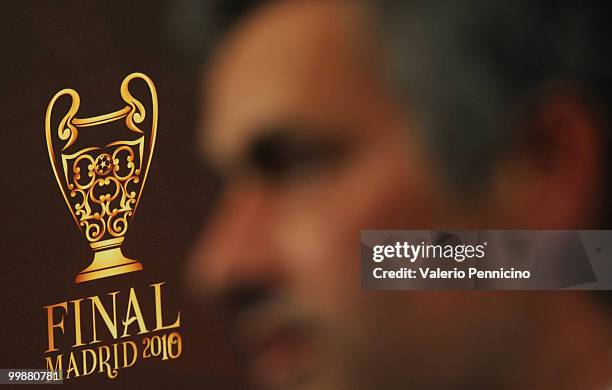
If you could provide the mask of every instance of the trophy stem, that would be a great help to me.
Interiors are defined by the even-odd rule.
[[[139,271],[143,269],[142,265],[139,261],[127,258],[123,254],[121,250],[121,245],[123,241],[123,237],[93,243],[90,245],[94,251],[94,258],[91,264],[77,275],[75,279],[75,283],[80,283],[106,277],[132,272]]]

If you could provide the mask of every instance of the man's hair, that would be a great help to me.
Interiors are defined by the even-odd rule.
[[[611,111],[612,77],[611,44],[609,29],[609,2],[568,0],[542,1],[531,0],[495,1],[490,0],[438,1],[416,0],[411,1],[371,0],[369,4],[376,13],[381,38],[388,51],[389,69],[391,84],[420,117],[427,138],[443,160],[448,175],[461,189],[478,188],[478,183],[483,183],[495,161],[518,134],[512,130],[513,115],[520,115],[520,104],[539,88],[555,82],[569,82],[581,88],[603,107],[602,111],[607,114]]]
[[[214,52],[214,48],[220,43],[230,30],[234,28],[242,18],[258,7],[275,0],[179,0],[176,5],[170,21],[170,29],[178,45],[198,64],[205,61]]]

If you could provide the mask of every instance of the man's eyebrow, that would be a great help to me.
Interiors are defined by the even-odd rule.
[[[296,126],[266,126],[252,132],[251,136],[236,150],[227,156],[217,155],[208,148],[202,155],[202,164],[215,173],[218,177],[229,178],[238,175],[246,171],[256,168],[261,161],[272,155],[276,155],[280,152],[294,149],[295,145],[303,141],[297,135],[298,132]]]
[[[222,156],[211,164],[219,176],[225,179],[230,179],[248,172],[255,172],[268,175],[281,175],[286,168],[286,164],[296,160],[303,162],[322,157],[328,160],[334,158],[340,158],[345,154],[347,146],[343,136],[336,134],[336,131],[324,131],[320,127],[290,124],[261,127],[257,130],[236,150],[224,160]]]

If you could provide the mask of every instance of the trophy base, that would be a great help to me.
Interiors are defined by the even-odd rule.
[[[75,283],[80,283],[93,280],[117,275],[132,272],[143,270],[142,264],[136,260],[126,258],[123,254],[120,246],[111,248],[103,249],[95,252],[93,261],[89,266],[81,271],[75,278]],[[97,247],[102,246],[103,243],[98,243]]]

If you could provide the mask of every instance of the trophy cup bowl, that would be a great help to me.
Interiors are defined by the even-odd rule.
[[[92,262],[75,277],[76,283],[142,270],[143,266],[139,261],[125,257],[121,248],[130,223],[138,205],[151,163],[156,139],[158,107],[155,87],[150,78],[141,73],[132,73],[123,80],[119,91],[126,105],[117,111],[89,118],[76,118],[80,103],[79,93],[71,89],[60,90],[51,100],[46,111],[45,126],[47,145],[52,168],[64,199],[75,222],[84,235],[94,253]],[[77,147],[75,143],[79,137],[79,132],[88,132],[88,139],[95,138],[95,132],[102,124],[123,124],[133,136],[103,145],[93,144]],[[151,119],[148,133],[140,129],[146,118],[145,106],[130,93],[130,83],[137,79],[144,81],[150,93],[151,107]],[[56,127],[52,126],[57,100],[65,96],[71,97],[71,105]],[[62,143],[60,151],[55,148],[58,143]]]

